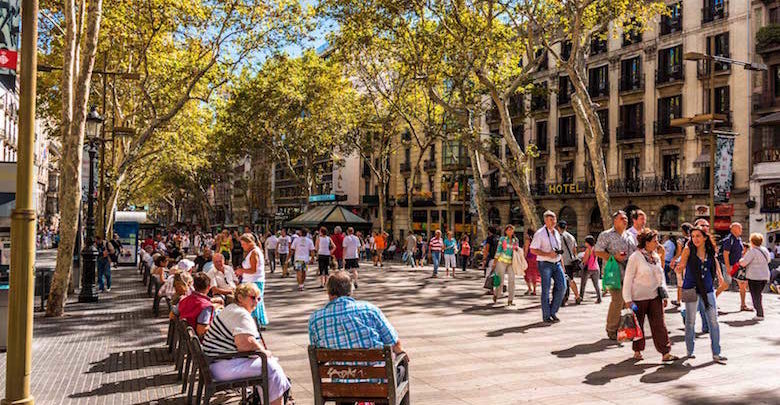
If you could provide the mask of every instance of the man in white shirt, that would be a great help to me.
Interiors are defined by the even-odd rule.
[[[645,225],[646,221],[646,214],[640,209],[636,209],[631,214],[633,225],[627,231],[633,238],[636,245],[638,235],[643,229]]]
[[[564,273],[561,264],[563,250],[560,233],[556,230],[556,214],[549,210],[543,213],[544,226],[535,232],[530,248],[531,252],[537,256],[538,267],[541,277],[541,302],[543,321],[547,323],[559,322],[557,312],[561,305],[566,288]],[[551,280],[554,281],[552,302],[550,298],[550,288]]]
[[[212,293],[222,295],[226,298],[232,296],[237,284],[237,278],[232,267],[225,264],[223,255],[219,253],[213,254],[213,266],[206,274],[211,280]],[[227,300],[225,298],[225,303],[228,304]]]
[[[306,237],[297,237],[292,243],[291,248],[294,259],[294,268],[296,272],[296,276],[298,283],[298,290],[303,292],[307,268],[307,263],[313,263],[314,261],[315,248],[312,240]]]
[[[345,237],[342,245],[344,250],[345,266],[345,270],[351,272],[355,288],[356,290],[358,287],[358,273],[359,261],[358,257],[360,245],[360,241],[358,237],[354,235],[354,229],[350,226],[347,230],[347,234]]]
[[[288,276],[288,258],[289,250],[292,240],[287,234],[286,230],[282,229],[277,239],[277,252],[282,270],[282,277],[285,278]]]
[[[273,233],[269,233],[269,235],[265,241],[266,257],[268,260],[270,269],[270,273],[274,274],[276,266],[276,250],[279,243],[277,237]]]

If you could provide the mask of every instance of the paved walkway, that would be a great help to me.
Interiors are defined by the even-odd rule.
[[[552,326],[541,323],[538,296],[516,298],[517,308],[493,307],[488,297],[481,295],[481,272],[471,270],[455,279],[428,279],[428,272],[389,267],[381,269],[365,267],[356,297],[379,304],[397,329],[411,358],[411,394],[414,404],[512,404],[532,401],[545,404],[618,403],[636,405],[648,403],[780,404],[780,301],[777,294],[765,295],[767,320],[759,324],[751,320],[753,313],[738,312],[738,295],[729,292],[720,299],[723,352],[730,358],[728,366],[711,363],[707,335],[697,339],[697,359],[663,366],[649,341],[644,362],[632,362],[630,346],[619,347],[604,338],[603,323],[608,304],[594,305],[594,295],[588,294],[583,305],[563,308],[559,315],[563,322]],[[134,269],[122,269],[114,272],[115,287],[95,305],[71,303],[64,318],[52,319],[36,314],[34,335],[32,389],[38,404],[183,404],[169,354],[163,349],[167,324],[165,317],[152,318],[150,302]],[[306,325],[309,314],[326,303],[327,297],[310,276],[307,292],[297,293],[293,278],[283,279],[269,274],[266,298],[271,323],[265,339],[294,383],[293,391],[298,404],[312,404],[311,380],[306,351],[307,342]],[[667,319],[673,342],[673,354],[684,355],[682,324],[679,314],[669,309]],[[0,392],[5,389],[5,354],[0,354]]]

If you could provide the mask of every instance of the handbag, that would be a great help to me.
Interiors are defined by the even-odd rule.
[[[658,295],[662,300],[664,300],[668,299],[668,295],[667,291],[663,286],[659,286],[657,289]]]
[[[697,302],[698,300],[698,295],[695,288],[692,288],[688,289],[682,289],[681,297],[681,301],[686,303],[689,302]]]
[[[577,267],[575,268],[579,271],[587,270],[586,268],[578,257],[574,253],[571,249],[566,240],[566,238],[561,235],[561,238],[568,251],[570,255],[573,259],[571,265]]]
[[[621,311],[621,315],[617,337],[618,342],[626,342],[640,340],[644,338],[642,330],[635,313],[630,309],[626,308]]]
[[[620,268],[614,256],[610,256],[604,268],[603,285],[605,289],[612,290],[620,290],[622,287],[622,283],[620,273]]]

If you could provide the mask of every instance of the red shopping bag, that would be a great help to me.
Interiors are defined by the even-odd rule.
[[[638,340],[643,338],[642,330],[638,323],[636,315],[631,309],[623,309],[621,312],[621,317],[617,337],[618,342],[628,342]]]

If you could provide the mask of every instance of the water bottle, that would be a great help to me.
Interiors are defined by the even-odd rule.
[[[631,309],[635,312],[639,311],[638,310],[638,306],[634,303],[631,304]]]

